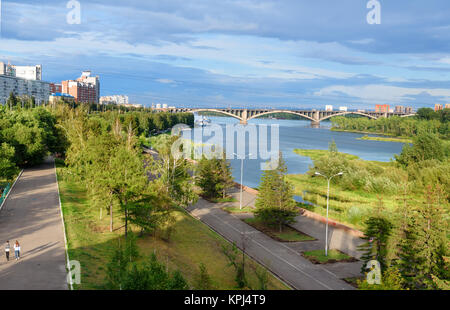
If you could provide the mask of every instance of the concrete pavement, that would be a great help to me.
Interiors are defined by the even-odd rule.
[[[0,214],[0,255],[0,290],[12,289],[33,290],[37,289],[48,290],[63,290],[68,289],[66,278],[66,266],[64,231],[60,212],[58,191],[53,159],[47,158],[43,164],[33,168],[26,169],[11,192]],[[13,244],[17,239],[21,246],[21,260],[15,261],[14,256]],[[7,263],[4,251],[5,240],[10,240],[11,248],[10,261]]]
[[[300,252],[283,243],[274,240],[240,220],[237,216],[227,213],[221,209],[219,204],[213,204],[201,199],[196,205],[189,208],[191,213],[227,239],[234,242],[241,249],[245,243],[246,253],[253,258],[264,265],[274,273],[294,288],[301,290],[351,290],[355,288],[342,280],[342,275],[326,268],[321,265],[315,265],[303,257]],[[242,238],[244,234],[247,238]]]

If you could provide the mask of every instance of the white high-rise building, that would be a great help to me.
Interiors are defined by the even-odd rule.
[[[23,96],[34,97],[37,104],[41,104],[49,100],[50,92],[50,83],[42,81],[42,68],[40,65],[34,66],[15,66],[1,62],[0,63],[0,103],[4,105],[12,92],[17,96]]]
[[[123,105],[127,105],[129,104],[129,100],[128,96],[124,95],[113,95],[111,96],[104,96],[100,98],[100,104],[110,104]]]
[[[346,112],[348,111],[348,108],[344,106],[343,107],[339,107],[339,111]]]
[[[331,105],[326,105],[325,110],[328,111],[333,111],[333,106]]]
[[[12,66],[15,70],[15,76],[21,78],[29,80],[42,80],[42,66],[40,65],[36,65],[34,66]]]

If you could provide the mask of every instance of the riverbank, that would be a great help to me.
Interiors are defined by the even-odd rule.
[[[366,135],[360,138],[357,138],[357,140],[361,140],[378,141],[389,142],[408,143],[413,143],[413,141],[412,140],[407,138],[393,137],[378,137],[368,136]]]
[[[378,207],[382,204],[388,214],[394,211],[398,203],[396,197],[398,184],[393,183],[393,179],[400,178],[404,173],[391,162],[365,161],[354,155],[342,153],[338,153],[340,158],[347,160],[348,168],[355,172],[346,174],[340,182],[332,182],[330,190],[329,211],[329,217],[334,220],[359,230],[363,230],[365,221],[373,212]],[[308,203],[301,206],[307,210],[326,216],[327,180],[321,177],[315,177],[312,172],[304,174],[292,174],[288,175],[288,179],[294,186],[294,193]],[[301,156],[306,156],[310,158],[314,161],[330,153],[326,150],[309,150],[295,149],[294,153]]]

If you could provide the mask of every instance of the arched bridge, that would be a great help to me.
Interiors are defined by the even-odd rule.
[[[214,112],[229,116],[240,120],[241,124],[246,124],[250,120],[266,115],[281,113],[291,114],[300,116],[311,121],[313,125],[318,125],[320,122],[335,116],[342,116],[352,114],[359,115],[373,119],[377,119],[383,117],[388,118],[394,116],[405,117],[414,116],[416,113],[392,113],[368,111],[333,111],[311,110],[294,110],[272,109],[233,109],[231,108],[227,109],[205,108],[169,108],[167,109],[153,109],[159,111],[163,111],[175,113],[180,112],[190,112],[194,113],[199,112]]]

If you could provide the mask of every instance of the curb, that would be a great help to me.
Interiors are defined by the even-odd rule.
[[[65,224],[63,214],[61,201],[60,196],[59,184],[58,179],[56,167],[56,162],[54,158],[53,157],[54,162],[54,166],[55,176],[57,186],[58,194],[59,208],[60,206],[60,212],[63,228],[64,239],[66,256],[66,260],[68,272],[68,275],[70,280],[69,284],[70,288],[70,290],[73,290],[72,276],[71,271],[70,260],[68,252],[68,248],[67,241]]]
[[[343,224],[333,220],[329,219],[328,220],[328,224],[336,228],[341,229],[355,237],[363,238],[364,237],[364,233],[360,231]],[[301,215],[312,219],[318,221],[322,223],[326,223],[326,218],[319,214],[299,207]],[[245,186],[243,186],[243,190],[251,194],[256,195],[260,192],[259,191],[255,189]],[[235,182],[235,187],[240,188],[241,186],[239,183]]]
[[[9,196],[9,195],[12,191],[16,183],[19,179],[23,173],[24,170],[21,170],[21,171],[17,177],[13,184],[9,190],[2,203],[0,206],[0,211],[1,211]]]

